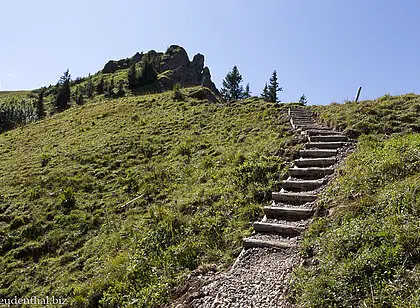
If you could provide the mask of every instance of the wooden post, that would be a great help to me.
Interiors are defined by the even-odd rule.
[[[361,92],[362,87],[359,87],[357,93],[356,97],[355,98],[354,102],[358,102],[359,97]]]

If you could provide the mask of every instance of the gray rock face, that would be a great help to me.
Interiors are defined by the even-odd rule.
[[[187,52],[183,47],[176,45],[171,45],[166,51],[165,53],[159,53],[153,50],[150,51],[145,54],[137,52],[133,57],[117,61],[112,60],[107,63],[101,73],[113,73],[121,69],[125,69],[134,63],[149,61],[153,62],[158,75],[157,83],[161,91],[171,90],[175,84],[179,83],[184,87],[196,86],[201,85],[210,89],[214,94],[219,95],[219,92],[212,81],[209,69],[204,66],[205,59],[203,55],[199,53],[194,56],[192,61],[190,61]]]

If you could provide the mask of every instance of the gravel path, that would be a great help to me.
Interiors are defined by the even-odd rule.
[[[268,308],[293,307],[285,297],[289,284],[290,274],[294,265],[298,264],[299,260],[296,249],[270,250],[272,249],[250,249],[243,251],[232,269],[227,272],[215,276],[210,283],[202,287],[200,291],[195,293],[195,296],[186,299],[185,302],[177,304],[171,307],[182,308],[232,308],[237,307],[245,308],[249,307],[260,308]]]

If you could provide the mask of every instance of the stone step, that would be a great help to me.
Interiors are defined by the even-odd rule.
[[[305,230],[305,228],[291,225],[282,224],[266,222],[254,222],[253,226],[255,231],[257,232],[266,233],[275,233],[279,234],[283,236],[297,236]]]
[[[303,158],[323,158],[335,156],[337,154],[337,150],[331,149],[314,149],[312,150],[300,150],[300,156]]]
[[[252,248],[264,248],[283,249],[293,248],[297,246],[296,245],[287,241],[285,241],[274,239],[251,238],[250,238],[244,238],[243,241],[243,247],[247,249]]]
[[[348,140],[346,136],[344,135],[323,135],[321,136],[313,136],[309,137],[310,142],[333,142],[346,141]]]
[[[317,189],[323,185],[325,181],[321,180],[286,180],[281,182],[281,184],[282,188],[288,191],[309,191]]]
[[[312,168],[292,168],[288,170],[288,172],[291,177],[305,179],[319,179],[325,177],[326,175],[330,175],[334,173],[334,169],[332,168],[314,167],[310,167]]]
[[[281,218],[289,220],[299,220],[306,219],[312,217],[314,210],[310,209],[302,208],[286,207],[268,206],[263,207],[264,213],[268,218]]]
[[[342,133],[340,132],[335,131],[331,130],[323,129],[308,129],[307,132],[308,136],[329,135],[342,135]]]
[[[317,196],[313,194],[303,193],[278,192],[272,192],[272,200],[290,204],[294,204],[298,205],[303,204],[310,202],[312,202],[316,200]]]
[[[294,161],[295,165],[298,167],[327,167],[332,165],[336,163],[336,158],[334,157],[332,158],[301,158]]]
[[[344,142],[308,142],[310,143],[306,143],[305,146],[307,149],[310,148],[329,149],[336,149],[341,147],[344,146]]]

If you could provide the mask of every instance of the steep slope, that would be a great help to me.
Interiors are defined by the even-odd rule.
[[[284,173],[287,160],[293,151],[290,141],[294,135],[289,130],[285,110],[257,99],[251,99],[228,105],[222,105],[188,97],[197,93],[197,89],[187,89],[184,101],[173,101],[172,93],[115,99],[74,107],[52,117],[0,135],[0,297],[51,296],[68,298],[72,306],[127,306],[134,303],[139,307],[155,307],[165,302],[174,287],[182,283],[187,274],[201,265],[216,263],[221,268],[232,261],[240,251],[242,238],[250,233],[249,223],[261,216],[261,206]]]

